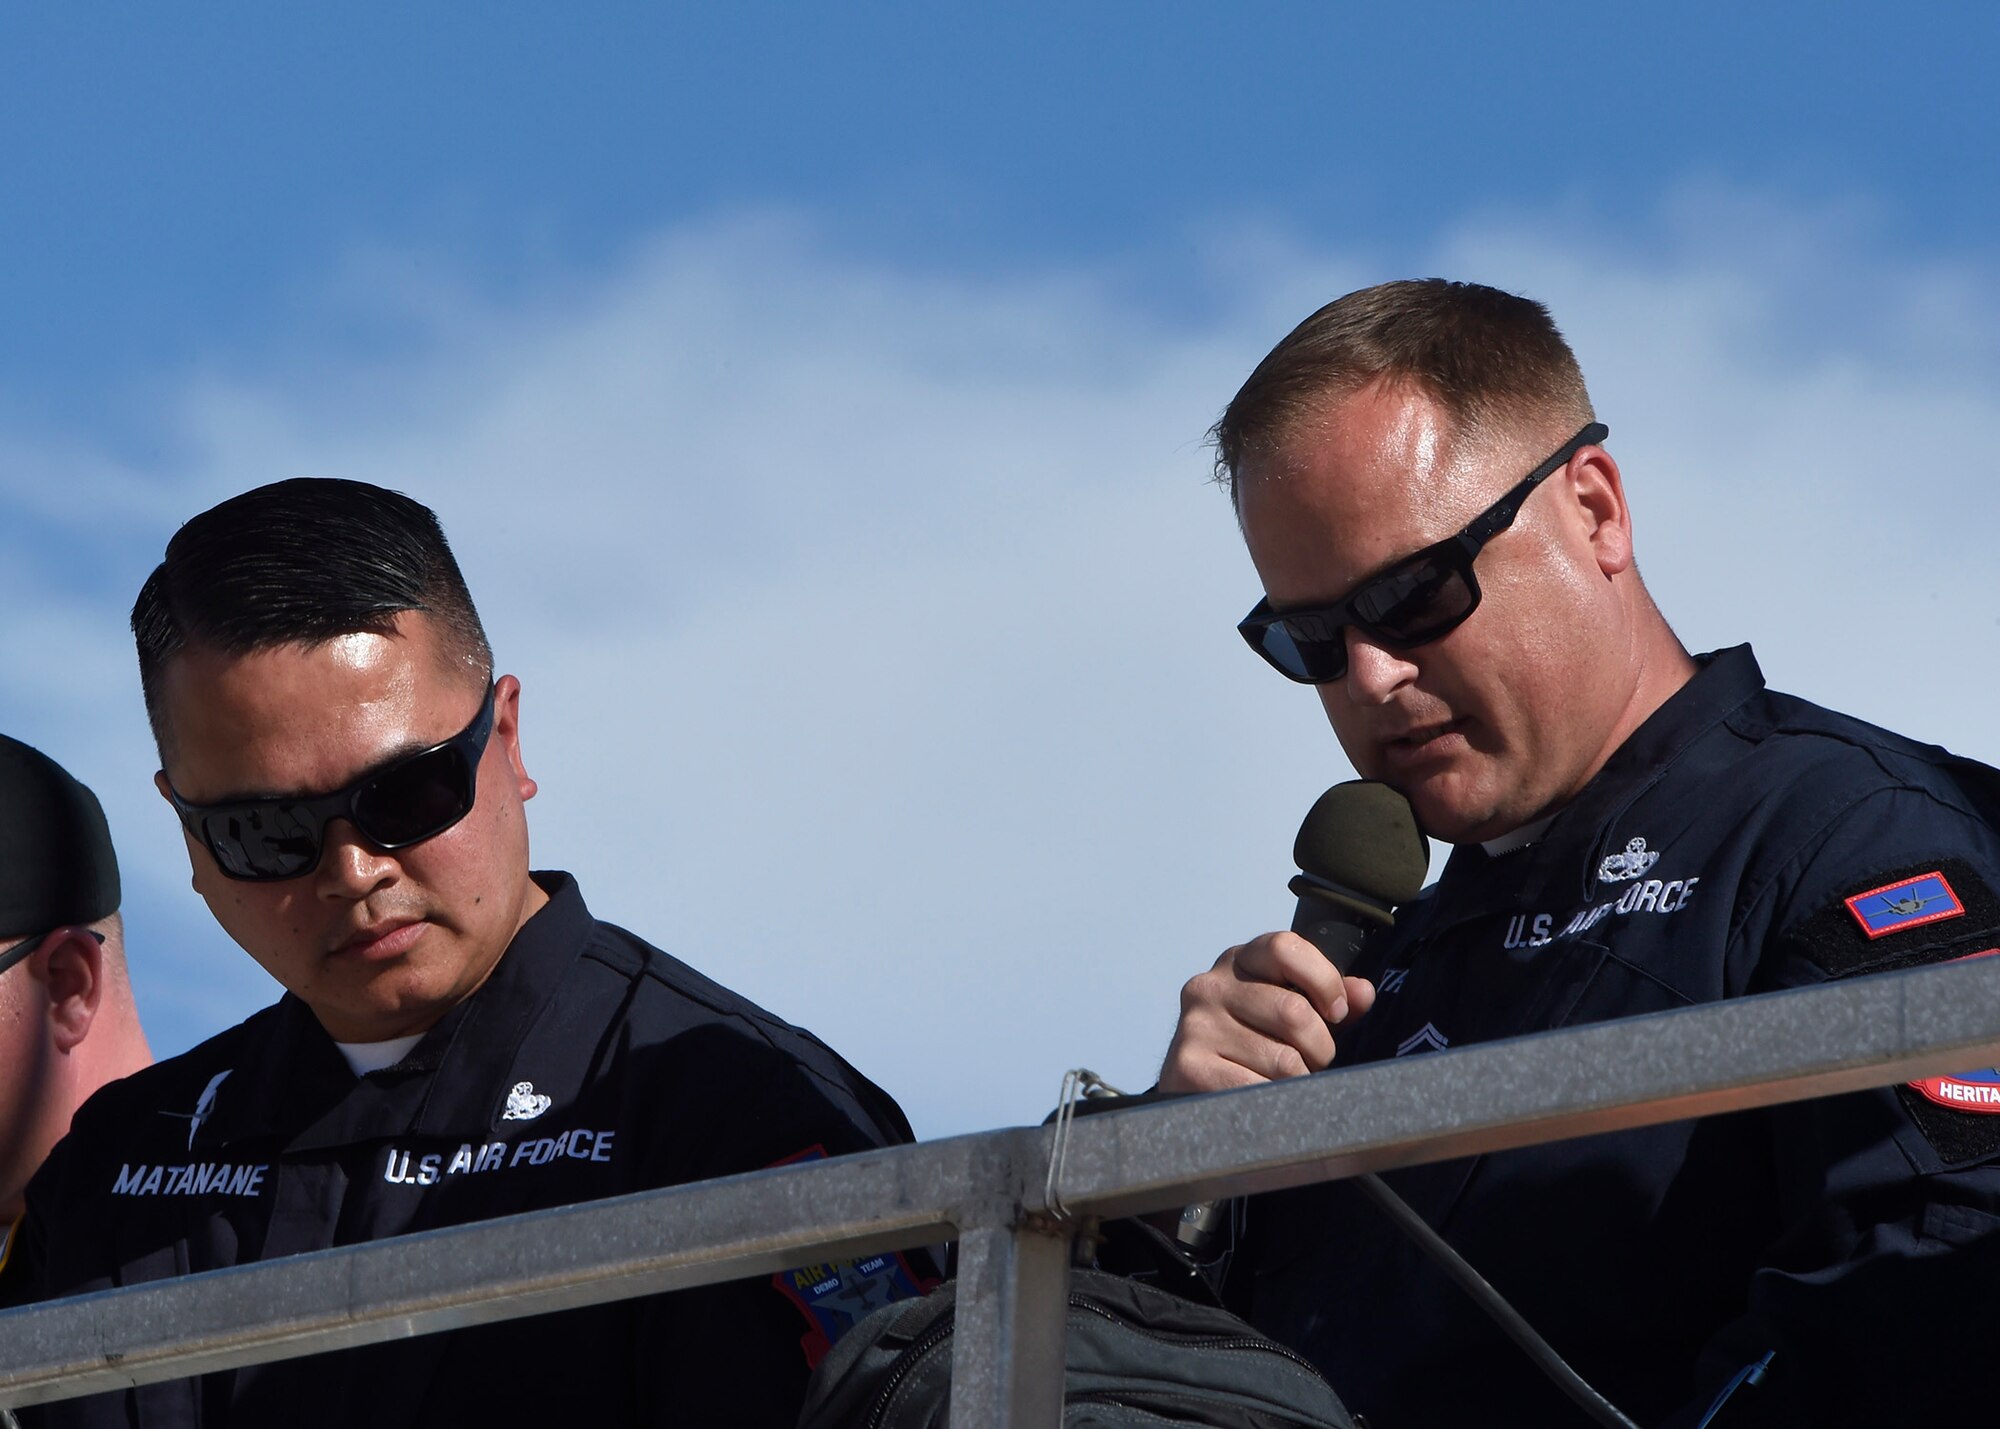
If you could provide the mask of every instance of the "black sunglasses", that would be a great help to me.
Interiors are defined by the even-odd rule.
[[[1251,648],[1281,673],[1300,683],[1327,683],[1343,679],[1347,668],[1346,626],[1352,626],[1385,645],[1407,649],[1439,639],[1465,621],[1477,609],[1482,595],[1473,570],[1476,557],[1486,544],[1510,526],[1535,486],[1566,465],[1582,446],[1603,442],[1609,427],[1593,421],[1455,535],[1412,554],[1359,584],[1345,599],[1326,606],[1276,611],[1263,599],[1237,627]]]
[[[493,727],[496,686],[490,684],[478,713],[467,727],[451,739],[400,758],[331,793],[315,796],[236,800],[206,805],[190,804],[169,786],[169,797],[188,832],[204,845],[226,877],[247,881],[272,881],[296,877],[314,870],[321,858],[327,824],[345,817],[370,844],[387,852],[417,844],[454,826],[470,812],[476,800],[476,772]]]
[[[0,949],[0,975],[4,973],[17,963],[23,961],[56,929],[31,936],[4,949]],[[82,928],[101,945],[105,942],[105,935],[97,930],[86,927]]]

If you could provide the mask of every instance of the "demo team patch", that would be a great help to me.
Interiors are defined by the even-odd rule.
[[[1932,871],[1850,896],[1843,901],[1870,940],[1916,927],[1962,916],[1966,911],[1963,903],[1940,871]]]
[[[842,1335],[873,1310],[896,1301],[918,1296],[935,1287],[936,1281],[919,1275],[902,1253],[892,1252],[865,1258],[800,1267],[774,1275],[770,1283],[803,1313],[810,1327],[799,1341],[809,1367],[816,1367]],[[772,1164],[785,1165],[822,1159],[826,1154],[823,1146],[814,1145]]]

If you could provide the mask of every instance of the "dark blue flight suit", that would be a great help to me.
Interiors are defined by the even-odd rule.
[[[1813,1425],[1947,1423],[1992,1401],[1985,1345],[2000,1306],[2000,1072],[1993,1071],[1528,1148],[1392,1173],[1387,1179],[1600,1391],[1644,1426],[1695,1424],[1733,1375],[1771,1353],[1763,1382],[1734,1394],[1715,1424]],[[1441,878],[1355,966],[1380,992],[1369,1015],[1339,1035],[1342,1066],[1979,954],[2000,945],[2000,772],[1768,690],[1747,646],[1713,655],[1528,848],[1493,857],[1475,845],[1455,850]],[[1248,1201],[1226,1285],[1231,1303],[1264,1329],[1308,1354],[1374,1429],[1477,1424],[1571,1425],[1588,1422],[1469,1301],[1350,1187],[1335,1182]]]
[[[483,987],[444,1018],[399,1065],[357,1078],[305,1005],[290,996],[215,1039],[98,1093],[30,1186],[24,1230],[40,1286],[55,1296],[101,1289],[907,1141],[910,1129],[893,1101],[825,1046],[618,928],[594,921],[568,875],[537,875],[552,899],[521,931]],[[867,1308],[917,1291],[930,1266],[920,1254],[879,1257],[258,1366],[22,1411],[29,1425],[259,1426],[584,1425],[790,1426],[813,1359]]]

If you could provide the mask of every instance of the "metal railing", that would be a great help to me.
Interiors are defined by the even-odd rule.
[[[15,1406],[752,1275],[958,1237],[962,1248],[951,1418],[956,1429],[1052,1429],[1059,1423],[1070,1230],[1047,1205],[1052,1129],[1012,1128],[680,1186],[83,1296],[0,1314],[0,1406]],[[1075,1217],[1126,1215],[1505,1148],[1824,1095],[2000,1063],[2000,958],[1987,958],[1564,1030],[1078,1119],[1070,1129],[1059,1199]]]

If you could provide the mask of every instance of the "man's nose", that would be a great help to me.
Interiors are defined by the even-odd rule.
[[[1414,680],[1418,672],[1416,665],[1405,657],[1404,653],[1374,641],[1350,625],[1344,632],[1347,654],[1347,671],[1342,682],[1349,700],[1358,705],[1377,705],[1385,703],[1401,688]]]
[[[321,897],[355,899],[362,898],[395,878],[398,866],[393,856],[377,849],[363,838],[351,822],[345,819],[336,819],[327,824],[322,855],[316,871],[316,881]]]

